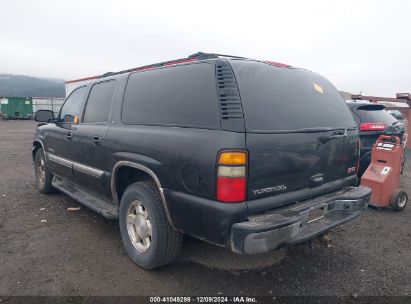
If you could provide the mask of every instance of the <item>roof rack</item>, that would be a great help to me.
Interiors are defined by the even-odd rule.
[[[116,72],[108,72],[101,75],[90,77],[74,80],[66,81],[66,83],[76,82],[85,80],[94,79],[104,78],[104,77],[122,74],[137,71],[147,70],[156,68],[161,67],[184,63],[193,62],[199,60],[204,60],[223,57],[228,58],[245,59],[247,58],[236,56],[219,54],[209,53],[198,52],[188,56],[188,57],[164,62],[147,65],[129,69],[123,70]]]
[[[198,52],[187,57],[190,58],[195,58],[199,60],[209,59],[216,58],[224,57],[229,58],[243,59],[247,59],[248,58],[238,56],[228,55],[212,53],[208,53]]]
[[[109,72],[102,75],[97,78],[99,78],[120,74],[126,73],[134,71],[137,71],[149,69],[160,67],[167,66],[200,60],[204,60],[223,57],[241,59],[246,59],[243,57],[235,56],[210,53],[197,52],[197,53],[188,56],[187,58],[183,58],[164,62],[147,65],[130,69],[124,70],[117,72]]]

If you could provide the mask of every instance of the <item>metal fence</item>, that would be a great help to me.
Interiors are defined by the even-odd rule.
[[[53,111],[55,116],[57,116],[65,100],[64,98],[48,98],[38,97],[34,97],[32,98],[33,106],[33,115],[36,111],[41,110],[51,110]]]

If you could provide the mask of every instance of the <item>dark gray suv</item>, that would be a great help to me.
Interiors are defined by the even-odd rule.
[[[172,262],[181,250],[183,233],[244,254],[256,254],[299,243],[324,233],[334,227],[357,217],[367,206],[371,189],[355,186],[357,182],[356,167],[359,155],[358,142],[358,128],[346,104],[332,84],[318,74],[283,64],[222,55],[198,53],[186,58],[95,77],[88,83],[75,89],[66,100],[57,118],[49,111],[36,112],[36,120],[43,122],[37,128],[33,143],[33,157],[38,190],[46,194],[56,188],[108,218],[118,219],[124,245],[131,259],[140,266],[150,269]]]

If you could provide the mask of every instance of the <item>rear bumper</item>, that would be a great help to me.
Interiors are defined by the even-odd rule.
[[[248,217],[247,221],[233,224],[231,229],[230,238],[230,243],[232,251],[245,254],[254,254],[267,252],[279,248],[297,244],[313,238],[324,233],[332,228],[354,219],[358,216],[367,208],[371,193],[371,189],[361,186],[359,187],[351,187],[347,189],[281,208],[265,213]]]

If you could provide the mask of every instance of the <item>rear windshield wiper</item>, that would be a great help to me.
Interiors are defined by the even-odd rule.
[[[338,128],[332,127],[304,128],[299,129],[283,130],[277,130],[273,131],[269,130],[256,130],[250,131],[250,133],[269,134],[277,134],[298,133],[316,133],[333,131],[342,130],[348,130],[346,131],[354,130],[358,130],[358,126],[353,126],[355,127],[344,127]]]
[[[306,128],[302,129],[292,130],[292,131],[300,133],[311,133],[322,132],[336,130],[333,128]]]
[[[284,133],[315,133],[319,132],[336,131],[342,131],[344,132],[349,130],[353,130],[357,129],[357,127],[353,127],[343,128],[345,127],[337,128],[329,128],[325,127],[323,128],[307,128],[299,129],[284,131]]]

